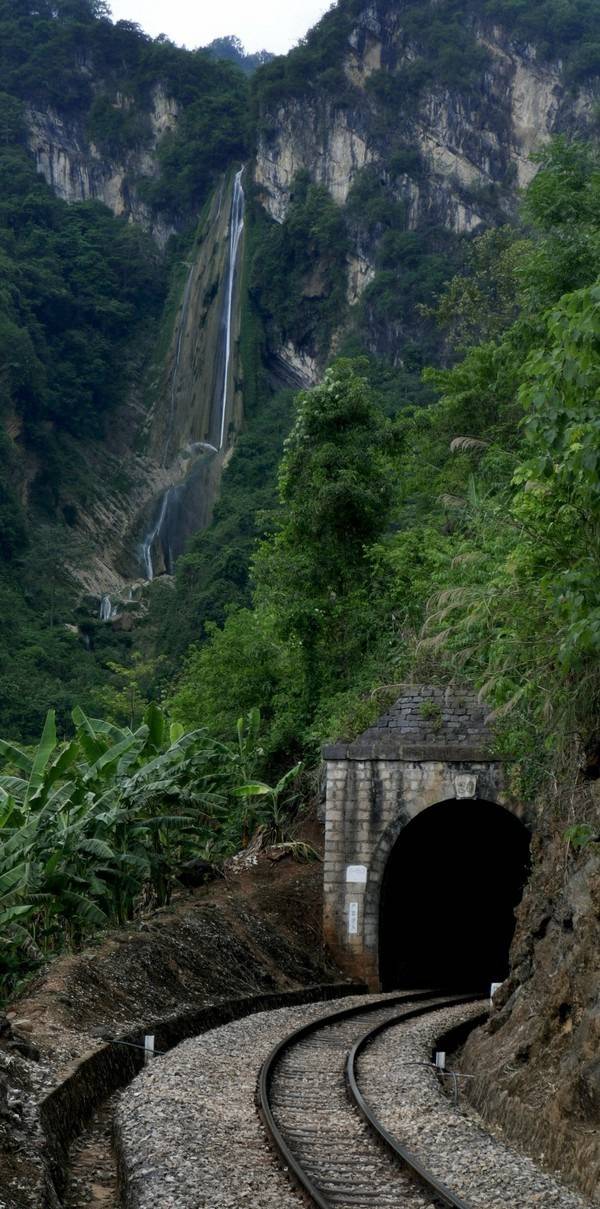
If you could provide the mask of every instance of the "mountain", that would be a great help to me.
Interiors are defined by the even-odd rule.
[[[597,937],[600,740],[600,155],[599,150],[600,0],[341,0],[289,55],[251,65],[234,39],[191,53],[110,17],[104,0],[0,0],[0,608],[0,813],[6,833],[0,877],[7,943],[0,954],[0,985],[11,989],[65,942],[135,918],[140,902],[167,903],[183,856],[225,859],[262,828],[298,854],[299,800],[318,813],[322,741],[362,734],[409,683],[464,688],[484,701],[515,812],[535,819],[531,877],[520,911],[511,968],[488,1033],[479,1033],[467,1061],[486,1075],[479,1106],[494,1121],[563,1167],[589,1193],[598,1179]],[[441,722],[435,701],[421,701],[432,735]],[[473,861],[491,859],[479,830],[473,829]]]
[[[517,219],[519,190],[536,172],[529,153],[553,134],[588,137],[594,128],[598,35],[598,6],[576,0],[565,6],[550,2],[529,16],[507,3],[360,3],[342,0],[291,54],[262,63],[249,80],[239,43],[227,38],[202,51],[187,52],[122,20],[113,26],[102,0],[1,1],[0,12],[2,155],[9,185],[2,209],[2,243],[10,284],[2,302],[5,345],[2,536],[6,612],[17,630],[17,676],[13,637],[5,652],[6,724],[32,734],[60,685],[66,710],[82,678],[92,696],[113,680],[107,664],[125,666],[141,642],[142,658],[167,657],[166,678],[208,621],[222,622],[230,605],[248,604],[250,555],[264,515],[275,505],[275,470],[291,422],[293,390],[318,382],[333,355],[368,355],[391,414],[408,401],[429,402],[433,390],[421,381],[422,366],[452,356],[431,307],[446,281],[465,268],[474,236]],[[29,679],[40,641],[50,650],[32,705],[17,689]],[[173,583],[168,575],[186,549],[176,581],[176,611],[153,605]],[[233,212],[239,238],[232,248]]]
[[[248,75],[252,75],[257,69],[276,57],[265,49],[252,54],[246,52],[240,39],[233,35],[213,40],[205,49],[215,58],[229,61],[234,63]]]
[[[564,57],[570,41],[560,42],[555,14],[550,23],[557,36],[549,43],[542,22],[511,18],[510,6],[379,2],[370,4],[343,3],[326,15],[301,47],[266,67],[256,80],[259,112],[255,178],[260,202],[266,214],[286,232],[289,210],[300,202],[297,182],[304,177],[333,200],[346,221],[336,263],[331,245],[316,271],[317,247],[296,287],[295,314],[269,296],[269,280],[258,282],[259,296],[292,359],[315,364],[313,377],[340,339],[340,319],[354,327],[365,347],[396,364],[429,359],[435,348],[435,336],[415,313],[416,306],[431,297],[448,273],[448,264],[459,264],[465,237],[515,218],[518,193],[536,173],[530,156],[551,134],[584,135],[594,121],[594,92],[589,82],[599,62],[584,54],[580,42],[582,22],[570,24],[572,57]],[[345,298],[337,298],[327,314],[328,276],[345,279]],[[314,330],[308,331],[301,317],[312,303]],[[286,238],[270,227],[273,244]]]

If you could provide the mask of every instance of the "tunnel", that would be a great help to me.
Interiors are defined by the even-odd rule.
[[[515,928],[515,908],[520,901],[529,869],[529,831],[513,814],[497,805],[479,800],[451,801],[429,807],[405,825],[390,855],[384,875],[380,904],[380,977],[382,989],[430,987],[452,990],[485,990],[508,975],[509,951]]]

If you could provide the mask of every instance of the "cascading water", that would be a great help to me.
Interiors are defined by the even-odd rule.
[[[238,264],[239,252],[245,219],[245,196],[242,184],[244,167],[236,175],[234,183],[230,224],[230,236],[229,259],[227,289],[224,312],[224,332],[225,352],[222,390],[221,395],[221,416],[219,450],[222,450],[224,444],[229,390],[229,376],[232,341],[232,318],[234,293]]]
[[[99,618],[101,622],[108,623],[116,619],[118,615],[117,608],[113,604],[110,595],[104,595],[101,600],[99,612]]]
[[[170,487],[165,493],[162,498],[157,518],[154,524],[149,531],[144,539],[142,546],[142,554],[145,573],[147,580],[152,581],[154,577],[153,549],[156,542],[162,538],[162,532],[168,512],[170,497],[174,490],[174,487]]]
[[[191,454],[199,453],[186,481],[178,485],[171,485],[164,493],[155,512],[153,522],[142,543],[140,553],[146,580],[153,581],[156,571],[156,553],[160,553],[162,564],[168,575],[172,573],[176,557],[180,554],[183,546],[181,535],[185,529],[186,489],[193,484],[197,490],[208,463],[223,450],[226,443],[228,413],[231,393],[230,386],[234,315],[234,305],[242,239],[245,221],[245,197],[242,181],[244,170],[243,166],[234,178],[229,227],[229,244],[225,291],[222,304],[218,344],[214,357],[215,372],[207,436],[205,440],[195,442],[188,447]],[[193,278],[193,269],[188,278],[181,313],[170,399],[170,426],[167,434],[164,463],[168,462],[180,361]]]

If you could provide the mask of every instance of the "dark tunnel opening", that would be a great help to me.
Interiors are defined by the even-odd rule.
[[[427,808],[404,828],[389,858],[383,881],[380,914],[380,977],[383,990],[416,986],[483,990],[504,979],[509,972],[509,951],[515,928],[514,910],[520,900],[529,869],[529,831],[516,817],[501,807],[481,800],[451,801]]]

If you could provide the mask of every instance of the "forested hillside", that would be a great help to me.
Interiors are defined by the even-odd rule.
[[[598,305],[600,173],[595,150],[559,141],[543,154],[540,169],[523,202],[523,225],[485,233],[470,245],[468,276],[454,277],[440,296],[434,314],[455,350],[455,366],[425,371],[440,398],[428,407],[405,406],[392,420],[386,416],[387,400],[368,361],[339,360],[328,370],[323,384],[300,396],[296,419],[278,475],[280,510],[272,533],[257,546],[253,566],[253,609],[234,612],[190,661],[173,703],[187,724],[205,720],[223,736],[231,730],[239,706],[260,705],[269,724],[267,746],[279,758],[297,744],[305,750],[327,735],[355,733],[381,710],[383,697],[403,680],[469,676],[497,708],[510,744],[533,756],[541,772],[540,739],[552,749],[567,732],[594,741],[597,703],[597,553],[594,544],[598,449],[594,415]]]
[[[70,207],[39,176],[29,147],[31,112],[61,113],[61,122],[76,121],[103,156],[119,160],[152,145],[151,94],[159,85],[185,110],[178,131],[162,139],[154,171],[135,185],[146,206],[180,228],[184,252],[196,218],[219,171],[246,148],[246,84],[240,72],[203,51],[194,56],[161,39],[154,41],[130,23],[111,24],[107,5],[86,0],[31,5],[7,1],[0,5],[0,116],[3,193],[0,217],[0,250],[3,271],[0,303],[1,399],[0,577],[4,622],[0,645],[0,713],[3,733],[33,739],[51,706],[64,721],[75,704],[98,702],[97,691],[114,679],[108,664],[128,662],[129,638],[98,627],[89,609],[77,615],[82,590],[71,572],[90,558],[89,538],[79,523],[98,487],[81,455],[93,442],[103,443],[130,392],[139,391],[159,325],[178,251],[163,255],[148,234],[93,200]]]

